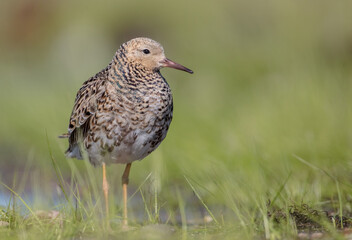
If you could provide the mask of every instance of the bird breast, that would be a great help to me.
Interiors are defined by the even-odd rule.
[[[106,92],[107,94],[100,99],[97,105],[97,111],[91,121],[91,128],[85,141],[85,145],[91,162],[95,165],[102,162],[109,163],[129,163],[136,160],[141,160],[155,150],[166,136],[170,124],[172,119],[173,104],[171,91],[167,83],[160,82],[156,87],[125,88],[123,89],[115,86],[111,82],[107,87]]]

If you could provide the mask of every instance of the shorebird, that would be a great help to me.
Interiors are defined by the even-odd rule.
[[[103,188],[107,219],[109,214],[108,193],[109,186],[106,177],[106,165],[113,163],[127,164],[122,176],[123,194],[123,225],[127,227],[127,187],[129,180],[129,174],[132,162],[143,159],[158,147],[167,134],[173,115],[173,100],[170,87],[160,72],[161,68],[168,67],[193,73],[193,71],[165,57],[164,50],[161,44],[149,38],[135,38],[121,45],[107,67],[83,83],[77,94],[69,122],[68,132],[60,137],[69,137],[69,146],[66,152],[66,157],[82,159],[85,152],[93,166],[102,166],[103,172]]]

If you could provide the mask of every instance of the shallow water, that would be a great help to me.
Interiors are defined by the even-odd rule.
[[[46,201],[48,193],[37,194],[39,193],[37,191],[35,195],[28,191],[26,191],[21,194],[19,194],[23,201],[35,212],[45,210],[45,211],[56,210],[60,211],[63,208],[68,204],[65,198],[60,194],[53,192],[50,200]],[[198,203],[197,199],[192,199],[194,202],[184,209],[185,217],[188,225],[203,225],[201,224],[212,222],[211,218],[206,210],[202,205]],[[134,223],[142,224],[150,221],[147,214],[143,200],[140,194],[136,194],[129,201],[128,206],[130,218]],[[182,225],[182,220],[181,213],[179,209],[174,210],[171,214],[167,209],[160,208],[158,214],[158,223],[166,223],[170,222],[170,217],[172,217],[172,222],[180,226]],[[13,196],[5,191],[0,191],[0,207],[5,209],[9,206],[13,204]],[[21,215],[25,216],[29,214],[30,212],[20,199],[16,198],[16,209]],[[119,196],[115,196],[114,201],[116,208],[121,210],[122,202]],[[116,223],[121,221],[121,211],[114,216],[111,221]],[[216,212],[224,211],[218,206],[213,206],[212,209],[217,209]],[[155,214],[150,208],[149,210],[151,215]],[[73,199],[74,205],[76,205],[76,201]],[[94,205],[97,202],[93,201]]]
[[[4,207],[9,205],[9,204],[11,197],[9,194],[1,193],[0,194],[0,207]]]

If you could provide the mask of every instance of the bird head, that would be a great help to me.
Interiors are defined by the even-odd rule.
[[[151,39],[147,38],[135,38],[123,44],[121,48],[124,48],[125,54],[129,61],[141,65],[145,68],[152,71],[158,71],[164,67],[168,67],[176,69],[185,71],[189,73],[193,73],[193,71],[177,63],[170,60],[165,57],[164,50],[161,44]]]

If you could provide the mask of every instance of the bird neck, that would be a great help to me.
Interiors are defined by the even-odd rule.
[[[144,67],[140,64],[129,61],[129,60],[126,56],[124,48],[121,47],[116,53],[110,64],[111,66],[109,70],[109,75],[112,80],[116,82],[117,85],[121,88],[127,85],[131,85],[135,86],[139,84],[143,84],[147,79],[150,80],[157,78],[161,75],[159,71],[152,71]]]

